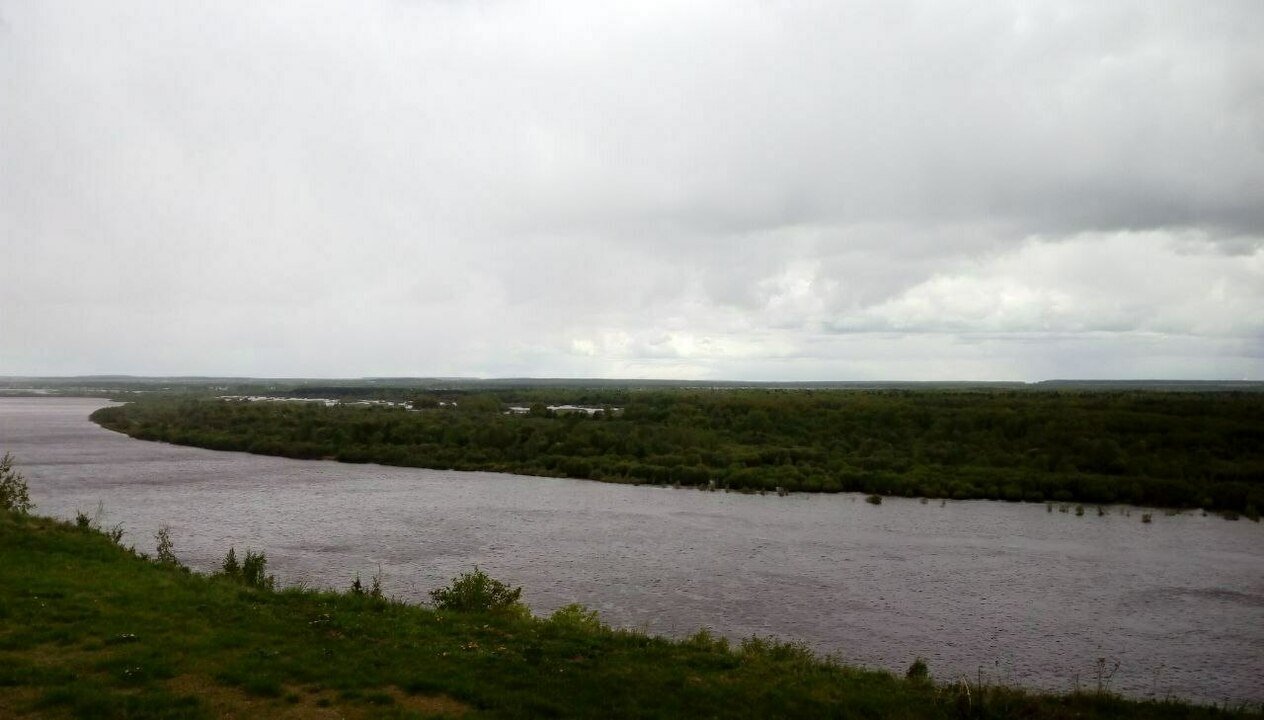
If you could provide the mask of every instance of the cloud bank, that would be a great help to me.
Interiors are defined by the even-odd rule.
[[[0,374],[491,375],[800,379],[1264,378],[1264,45],[1264,8],[1257,3],[1041,2],[1010,6],[967,2],[647,3],[544,2],[103,3],[0,1]]]

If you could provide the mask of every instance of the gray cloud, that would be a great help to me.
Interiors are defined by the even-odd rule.
[[[1261,376],[1264,266],[1264,12],[1257,3],[1052,2],[1007,6],[972,3],[477,3],[455,2],[128,4],[0,1],[0,252],[0,372],[615,375],[784,378],[835,377]]]

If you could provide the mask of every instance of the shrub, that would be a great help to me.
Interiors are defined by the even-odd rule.
[[[374,600],[383,600],[383,593],[381,584],[382,580],[382,574],[380,565],[377,572],[371,579],[371,584],[367,591],[358,571],[353,581],[350,590],[351,594],[357,596],[367,596]]]
[[[906,673],[906,677],[910,680],[916,682],[924,682],[929,680],[929,670],[927,664],[923,658],[917,657],[909,667]]]
[[[244,583],[252,587],[271,589],[275,584],[275,577],[266,574],[266,555],[263,551],[256,553],[248,549],[241,565],[241,578]]]
[[[157,561],[162,564],[179,565],[179,559],[174,555],[173,545],[169,533],[170,528],[164,525],[158,529],[155,535],[156,543]]]
[[[520,602],[522,587],[514,588],[489,576],[475,566],[474,571],[455,577],[449,586],[432,590],[429,595],[436,609],[466,612],[490,612],[521,611],[523,607]]]
[[[882,502],[882,497],[876,494],[872,494],[866,497],[866,502],[873,505],[880,505]]]
[[[548,622],[556,627],[591,632],[600,630],[602,626],[597,611],[591,610],[584,605],[575,603],[564,606],[558,609],[549,617]]]
[[[28,487],[24,476],[13,468],[13,456],[6,452],[0,460],[0,510],[10,510],[22,514],[27,514],[36,507],[30,500]]]
[[[235,553],[235,548],[231,546],[222,564],[222,570],[225,575],[235,578],[240,576],[241,571],[241,567]]]

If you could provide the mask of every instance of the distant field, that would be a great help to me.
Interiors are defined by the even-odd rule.
[[[844,390],[553,388],[454,391],[312,386],[293,391],[301,396],[408,400],[415,409],[274,402],[227,402],[209,398],[155,397],[94,413],[95,422],[141,439],[300,458],[334,458],[342,461],[572,477],[614,482],[674,484],[751,491],[859,492],[911,496],[1200,507],[1257,517],[1264,504],[1264,394],[1246,392],[958,390]],[[545,406],[566,402],[603,410],[593,413],[553,413]],[[528,414],[505,414],[510,406],[532,407]]]

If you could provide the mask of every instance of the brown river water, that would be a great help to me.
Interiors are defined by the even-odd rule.
[[[177,555],[196,570],[214,570],[230,545],[265,550],[279,583],[346,588],[357,573],[366,580],[380,570],[387,594],[417,601],[473,565],[524,589],[524,600],[539,614],[574,601],[589,605],[610,624],[680,637],[703,627],[732,638],[760,635],[796,640],[848,662],[900,672],[921,655],[938,681],[966,678],[1064,691],[1097,688],[1099,657],[1108,671],[1118,663],[1109,688],[1136,697],[1173,696],[1208,702],[1264,702],[1264,525],[1189,512],[1171,517],[1158,510],[1146,525],[1138,508],[1112,507],[1107,515],[1048,512],[1043,504],[886,498],[878,507],[855,495],[760,496],[508,475],[303,461],[142,442],[100,428],[86,418],[106,401],[74,398],[0,398],[0,451],[12,451],[29,482],[38,513],[63,518],[104,508],[103,524],[123,523],[126,543],[152,553],[156,528],[169,524]]]

